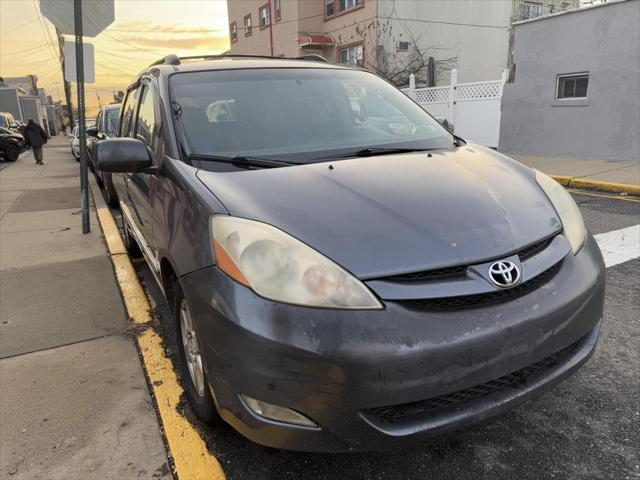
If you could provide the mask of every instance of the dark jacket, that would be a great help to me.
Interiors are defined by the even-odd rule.
[[[43,145],[47,143],[48,137],[46,133],[42,127],[34,122],[27,125],[24,130],[24,134],[25,140],[28,145],[32,147],[38,147]]]

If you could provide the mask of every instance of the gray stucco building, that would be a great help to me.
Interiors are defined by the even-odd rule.
[[[503,152],[537,155],[633,160],[640,160],[640,0],[621,0],[515,23],[514,61],[516,70],[514,82],[504,87],[499,148]]]

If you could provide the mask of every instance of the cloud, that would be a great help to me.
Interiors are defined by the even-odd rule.
[[[137,45],[150,47],[154,49],[161,48],[172,48],[176,50],[183,50],[196,49],[206,47],[214,51],[222,51],[228,48],[228,40],[214,37],[208,35],[204,36],[196,36],[184,38],[163,38],[144,36],[128,36],[120,38],[127,42]]]
[[[136,22],[128,22],[118,23],[117,26],[110,27],[106,30],[111,32],[132,33],[150,33],[190,35],[208,34],[217,37],[228,37],[228,29],[214,29],[198,26],[187,26],[176,24],[169,25],[157,24],[152,22],[138,21]]]

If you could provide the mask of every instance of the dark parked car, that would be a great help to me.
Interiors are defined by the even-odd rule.
[[[112,181],[112,174],[109,172],[102,172],[96,168],[96,146],[99,142],[109,138],[115,137],[117,133],[117,125],[121,104],[111,104],[101,108],[95,120],[95,125],[87,129],[87,143],[88,161],[91,168],[94,172],[98,183],[104,191],[107,203],[111,206],[118,206],[118,197]]]
[[[0,127],[0,158],[12,162],[17,160],[21,152],[23,152],[27,147],[23,135],[9,130],[5,128]]]
[[[493,150],[456,138],[403,93],[371,72],[312,61],[219,56],[198,60],[170,56],[146,69],[127,90],[116,138],[98,143],[98,169],[114,173],[114,184],[120,198],[126,243],[133,254],[140,248],[172,308],[179,337],[183,383],[194,412],[207,421],[219,415],[247,438],[267,446],[298,450],[335,451],[369,450],[412,442],[490,417],[533,397],[576,371],[594,352],[603,317],[604,269],[602,257],[571,196],[554,180]],[[389,110],[394,122],[412,126],[384,131],[362,119],[369,99],[375,99],[376,123]],[[360,95],[361,112],[353,112],[353,94]]]

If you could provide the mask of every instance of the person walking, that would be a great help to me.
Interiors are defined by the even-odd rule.
[[[34,122],[33,119],[29,119],[24,131],[24,134],[27,145],[31,146],[35,161],[38,164],[43,165],[43,157],[42,146],[47,143],[49,137],[42,127]]]

